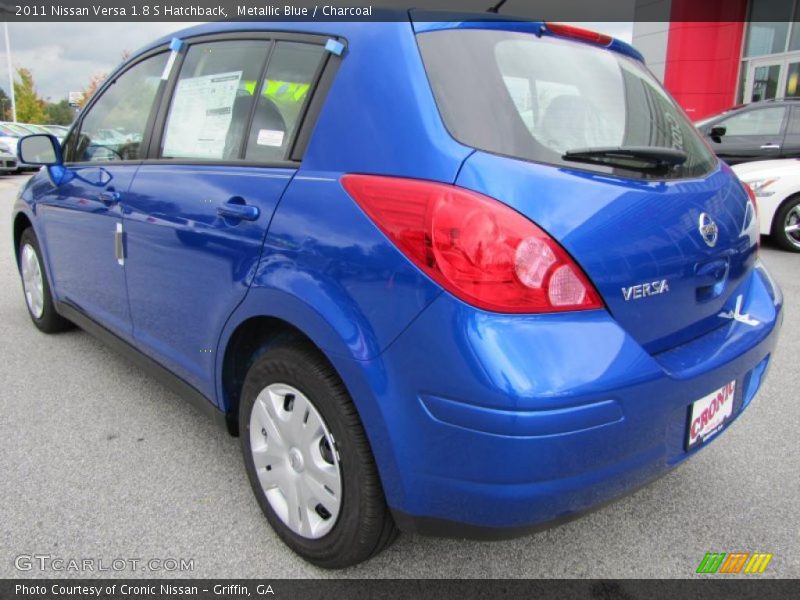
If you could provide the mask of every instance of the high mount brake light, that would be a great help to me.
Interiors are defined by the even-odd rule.
[[[608,46],[614,40],[611,36],[586,29],[565,24],[546,22],[545,27],[553,34],[558,36],[576,39],[587,42],[604,46]]]
[[[379,176],[348,174],[340,179],[343,187],[380,229],[413,263],[444,288],[462,300],[481,309],[504,313],[541,313],[596,309],[603,307],[599,295],[578,266],[558,243],[528,219],[501,202],[477,193],[450,185],[419,180]]]

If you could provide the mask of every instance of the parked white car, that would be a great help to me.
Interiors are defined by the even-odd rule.
[[[800,252],[800,159],[782,159],[742,163],[732,167],[739,178],[752,189],[757,198],[760,221],[761,233],[772,237],[776,244],[789,251]]]

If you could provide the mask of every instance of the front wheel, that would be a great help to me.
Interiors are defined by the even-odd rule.
[[[71,328],[72,324],[56,312],[48,282],[44,269],[39,244],[33,229],[29,227],[22,234],[20,240],[18,265],[23,287],[26,303],[31,320],[38,329],[46,333],[55,333]]]
[[[796,195],[788,199],[778,210],[773,221],[772,232],[772,237],[776,244],[786,250],[794,252],[800,252],[800,195]]]
[[[359,563],[379,552],[395,538],[397,532],[386,503],[370,447],[355,407],[337,374],[316,349],[304,343],[273,348],[263,353],[248,371],[243,388],[239,417],[240,440],[249,480],[264,514],[281,539],[295,552],[313,564],[326,568],[341,568]]]

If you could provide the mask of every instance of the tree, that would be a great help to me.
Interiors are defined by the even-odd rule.
[[[17,72],[20,81],[15,81],[14,84],[17,118],[18,121],[32,123],[41,123],[45,122],[46,118],[44,107],[44,101],[40,98],[36,92],[32,74],[28,69],[18,67]]]
[[[0,88],[0,120],[7,121],[12,120],[11,113],[11,100],[7,95],[4,89]]]
[[[100,87],[107,77],[107,73],[99,73],[92,76],[89,83],[83,92],[83,95],[79,103],[79,107],[82,109],[91,98],[98,88]]]
[[[64,99],[57,103],[48,103],[45,105],[45,109],[47,117],[47,124],[68,125],[74,120],[74,111],[66,99]]]

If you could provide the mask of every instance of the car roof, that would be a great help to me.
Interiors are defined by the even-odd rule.
[[[710,122],[722,116],[729,116],[737,112],[741,111],[754,109],[776,104],[785,104],[789,105],[800,102],[800,97],[790,97],[788,98],[776,98],[757,101],[745,104],[740,104],[727,108],[712,115],[710,115],[698,120],[697,122]]]
[[[131,58],[168,43],[175,38],[183,39],[211,34],[253,31],[273,31],[291,33],[306,33],[346,38],[351,42],[356,41],[359,37],[368,35],[367,29],[373,23],[337,21],[290,21],[280,22],[258,21],[233,21],[231,22],[209,22],[176,31],[172,34],[164,36],[141,48],[132,54]],[[528,31],[532,27],[541,26],[544,22],[510,18],[506,16],[487,13],[440,11],[420,11],[412,9],[375,8],[372,16],[384,26],[390,23],[401,29],[410,30],[412,26],[418,31],[429,31],[433,29],[422,27],[424,21],[437,23],[435,30],[483,27],[516,31]],[[644,62],[640,53],[632,46],[621,40],[612,37],[612,42],[606,47],[610,50],[631,56]]]

